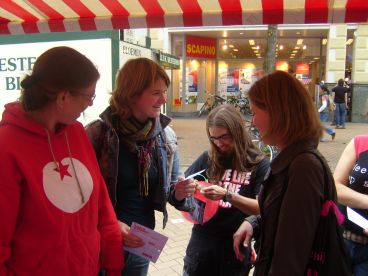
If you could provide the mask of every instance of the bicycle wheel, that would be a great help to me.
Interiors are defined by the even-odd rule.
[[[200,116],[205,112],[207,105],[207,103],[204,103],[198,112],[198,117],[202,117]]]
[[[271,146],[263,143],[262,141],[258,140],[252,140],[264,154],[268,157],[270,161],[274,158],[274,152]]]

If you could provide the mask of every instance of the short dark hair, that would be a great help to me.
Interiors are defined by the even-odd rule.
[[[49,49],[38,57],[34,65],[31,75],[26,75],[21,84],[22,89],[21,94],[20,101],[23,107],[27,111],[31,111],[40,109],[49,103],[55,100],[59,92],[66,90],[72,94],[81,89],[86,88],[91,85],[99,79],[100,75],[94,64],[85,56],[77,51],[69,47],[62,46]]]

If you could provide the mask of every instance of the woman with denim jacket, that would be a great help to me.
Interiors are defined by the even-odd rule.
[[[163,227],[165,227],[168,218],[166,206],[170,189],[176,189],[175,200],[171,200],[179,210],[187,210],[188,203],[186,198],[194,193],[196,186],[193,180],[184,181],[179,175],[179,159],[176,136],[174,132],[169,126],[171,119],[160,113],[162,105],[166,103],[167,97],[166,91],[171,82],[164,70],[156,63],[146,58],[136,58],[128,61],[118,72],[115,89],[112,94],[109,107],[100,116],[101,120],[94,121],[85,128],[95,149],[100,167],[109,191],[110,198],[113,204],[123,236],[124,246],[133,248],[143,246],[143,241],[138,237],[130,233],[130,225],[135,222],[154,230],[155,225],[154,210],[162,211],[164,215]],[[147,260],[124,250],[125,262],[123,275],[147,275],[149,264]]]

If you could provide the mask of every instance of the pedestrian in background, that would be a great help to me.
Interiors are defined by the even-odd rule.
[[[343,78],[338,80],[338,85],[333,88],[332,89],[332,98],[334,102],[335,106],[336,124],[336,128],[339,129],[345,129],[345,123],[346,111],[348,107],[347,102],[348,104],[347,99],[348,87],[344,86],[344,82]]]
[[[281,150],[271,164],[271,170],[263,185],[258,200],[260,208],[260,216],[252,216],[246,219],[234,235],[234,247],[236,254],[240,260],[244,257],[239,248],[239,244],[249,245],[250,238],[254,235],[260,235],[260,247],[257,258],[254,275],[305,275],[320,216],[321,209],[324,198],[324,188],[325,184],[324,171],[327,170],[314,153],[318,154],[317,146],[323,130],[312,99],[301,82],[289,74],[281,71],[277,71],[264,77],[253,85],[249,91],[248,95],[254,116],[253,121],[260,132],[265,143],[276,146]]]
[[[86,129],[95,150],[102,174],[105,179],[120,227],[125,247],[137,248],[144,245],[142,239],[130,232],[131,223],[135,222],[152,229],[155,229],[155,209],[163,213],[163,226],[165,227],[168,217],[166,206],[170,189],[176,189],[175,197],[168,200],[178,208],[186,210],[187,197],[193,194],[195,190],[195,184],[193,180],[179,181],[179,156],[176,135],[169,125],[171,119],[161,113],[161,108],[167,99],[167,91],[170,81],[165,71],[156,63],[146,58],[138,58],[127,61],[117,74],[116,85],[111,97],[109,107],[100,115],[100,119],[89,124]],[[125,265],[122,275],[147,275],[149,266],[148,260],[124,250]]]
[[[364,229],[347,219],[347,207],[358,213],[366,219],[368,219],[368,178],[367,174],[368,160],[368,135],[358,135],[353,138],[346,147],[339,160],[335,169],[334,175],[337,192],[338,200],[341,205],[341,211],[345,214],[344,229],[343,235],[345,240],[345,244],[352,264],[354,276],[359,276],[368,275],[368,228]]]
[[[184,260],[184,270],[183,275],[193,276],[208,275],[247,275],[247,262],[238,261],[235,255],[232,243],[232,235],[249,214],[259,214],[259,206],[256,198],[265,175],[269,167],[269,161],[252,142],[251,138],[245,128],[245,121],[241,113],[231,105],[220,105],[211,111],[206,120],[206,129],[210,144],[210,150],[203,152],[185,173],[186,176],[205,170],[201,176],[197,176],[198,180],[209,179],[210,186],[201,188],[201,193],[209,200],[219,201],[219,208],[215,215],[207,222],[194,225]]]
[[[333,101],[332,103],[329,91],[326,85],[322,85],[321,87],[320,100],[321,105],[319,109],[318,110],[321,122],[322,122],[325,130],[331,137],[332,140],[334,140],[336,134],[335,133],[332,128],[328,127],[326,123],[329,117],[331,109],[332,111],[334,107]],[[321,141],[325,141],[322,138]]]
[[[20,101],[7,104],[0,125],[0,219],[2,223],[0,230],[0,275],[83,275],[96,276],[102,267],[110,275],[119,275],[123,265],[122,248],[122,239],[117,221],[92,147],[82,125],[75,121],[85,109],[93,104],[96,84],[100,74],[90,60],[75,50],[67,47],[56,47],[44,52],[36,61],[31,75],[27,75],[21,82],[22,91]]]

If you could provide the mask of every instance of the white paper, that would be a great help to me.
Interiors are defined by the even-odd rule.
[[[142,257],[150,261],[155,263],[160,255],[168,239],[168,237],[161,234],[155,231],[137,223],[133,222],[130,229],[131,233],[141,238],[144,242],[144,246],[136,248],[133,248],[125,246],[124,249],[134,254]]]
[[[183,180],[186,180],[192,178],[200,174],[206,170],[204,169],[188,176]]]
[[[347,216],[349,220],[356,224],[364,229],[367,229],[368,227],[368,220],[366,219],[355,211],[348,207],[347,208]]]

